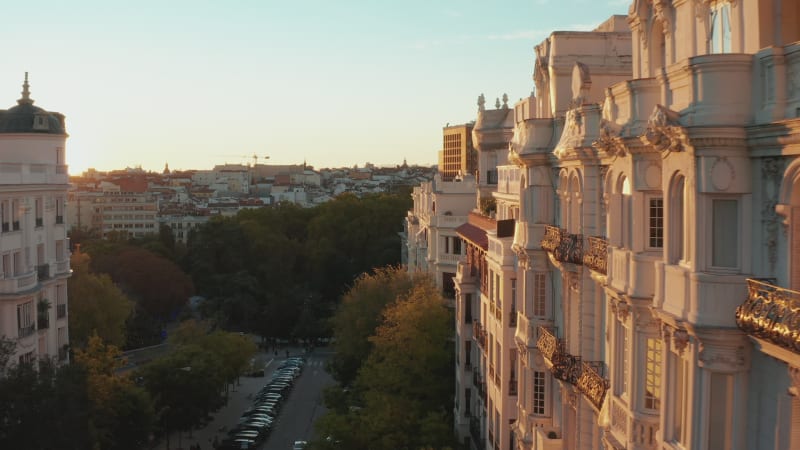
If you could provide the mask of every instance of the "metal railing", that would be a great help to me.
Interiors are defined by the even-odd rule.
[[[593,406],[599,411],[601,408],[610,385],[609,381],[602,376],[600,372],[602,365],[598,363],[593,364],[583,361],[581,368],[581,372],[576,385],[579,391],[583,393]]]
[[[587,238],[588,247],[585,252],[583,258],[583,265],[597,272],[606,275],[607,273],[608,261],[608,241],[605,237],[592,236]]]
[[[800,292],[776,286],[774,279],[754,279],[747,279],[748,291],[748,296],[744,303],[736,309],[736,322],[739,328],[745,332],[756,337],[764,339],[796,353],[800,353]]]
[[[36,329],[35,324],[30,324],[30,325],[18,328],[18,336],[19,338],[23,338],[29,336],[34,333]]]

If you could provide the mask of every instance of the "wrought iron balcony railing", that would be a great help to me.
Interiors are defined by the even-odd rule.
[[[486,333],[482,326],[480,322],[473,321],[473,337],[481,348],[481,349],[485,349],[486,343]]]
[[[587,238],[588,247],[583,256],[583,265],[599,273],[606,275],[607,273],[608,255],[607,251],[608,247],[608,240],[603,237],[592,236]]]
[[[602,377],[600,373],[596,368],[603,368],[599,364],[596,366],[590,363],[584,361],[582,364],[580,375],[577,381],[577,387],[579,391],[583,393],[590,402],[599,412],[603,403],[608,389],[610,385],[608,380]]]
[[[561,237],[562,231],[560,228],[554,226],[546,225],[545,228],[545,233],[541,242],[542,249],[549,252],[553,252],[559,245],[561,241]]]
[[[34,324],[30,324],[30,325],[18,328],[18,337],[21,338],[28,336],[32,334],[36,331],[36,328]]]
[[[552,363],[554,359],[560,352],[560,344],[558,340],[550,329],[541,326],[537,329],[539,330],[539,337],[536,343],[536,347],[541,353],[543,357]]]
[[[550,252],[557,261],[565,262],[579,265],[583,263],[583,236],[579,234],[569,234],[566,230],[553,226],[545,225],[545,234],[541,242],[541,247],[546,251]]]
[[[555,356],[551,370],[553,375],[556,379],[576,385],[581,374],[581,363],[580,358],[570,354],[563,352]]]
[[[573,234],[562,232],[562,237],[559,246],[552,252],[555,259],[562,262],[581,265],[583,262],[583,236],[579,234]]]
[[[738,327],[748,334],[764,339],[796,353],[800,353],[800,292],[778,287],[773,279],[748,279],[748,298],[736,309],[736,320]]]

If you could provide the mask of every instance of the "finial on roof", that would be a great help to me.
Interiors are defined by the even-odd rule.
[[[503,105],[503,109],[508,109],[508,96],[505,92],[502,97]]]
[[[32,104],[34,101],[30,97],[28,78],[28,72],[25,72],[25,76],[23,86],[22,97],[18,100],[18,104]]]
[[[477,104],[479,108],[477,109],[480,111],[484,111],[485,109],[485,98],[483,93],[481,93],[478,98]]]
[[[498,109],[499,109],[501,105],[500,103],[500,99],[498,98],[496,98],[495,108]]]

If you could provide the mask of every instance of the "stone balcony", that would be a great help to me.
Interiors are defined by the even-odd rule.
[[[747,279],[748,296],[744,303],[736,309],[736,322],[739,328],[751,336],[766,340],[792,352],[800,354],[800,292],[776,286],[773,279]]]

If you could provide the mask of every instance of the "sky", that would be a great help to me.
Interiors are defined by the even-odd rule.
[[[171,169],[209,169],[218,164],[299,164],[305,161],[316,168],[361,165],[436,164],[444,126],[474,121],[481,92],[493,108],[495,99],[508,93],[510,105],[533,92],[534,47],[555,30],[591,30],[613,14],[627,14],[629,0],[509,0],[493,2],[470,0],[213,0],[66,1],[44,0],[35,2],[10,2],[2,7],[3,56],[0,60],[0,110],[17,105],[25,72],[29,72],[30,92],[36,106],[65,114],[69,137],[66,148],[70,174],[79,174],[88,168],[107,170],[135,167],[161,172],[167,163]]]

